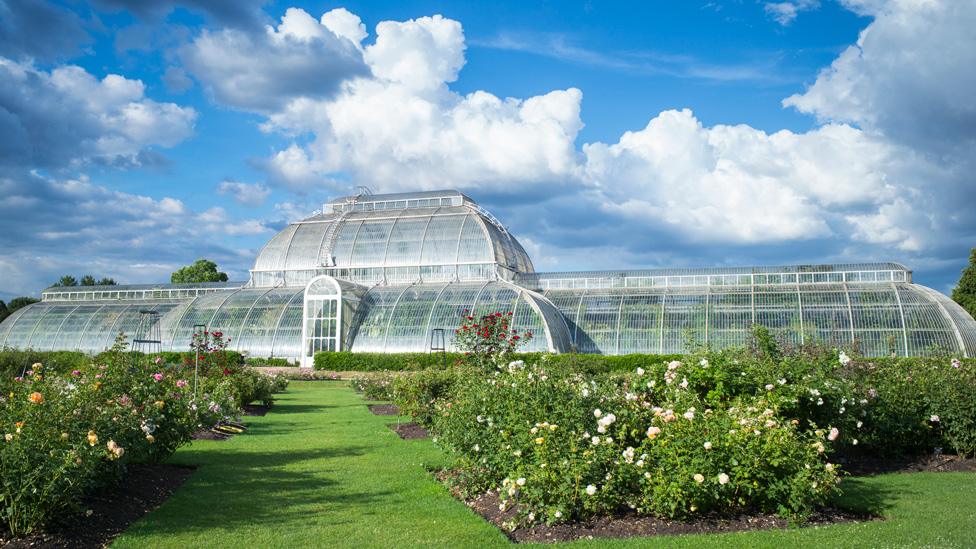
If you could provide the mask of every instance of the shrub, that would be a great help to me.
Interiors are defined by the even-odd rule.
[[[389,391],[390,398],[403,414],[412,416],[418,423],[428,428],[432,425],[438,402],[451,398],[459,378],[470,370],[456,366],[445,370],[439,369],[430,369],[397,375],[392,378],[392,385]]]
[[[340,352],[318,352],[314,358],[314,366],[315,370],[368,372],[373,371],[411,371],[432,368],[442,368],[445,361],[450,366],[462,360],[464,355],[460,353],[448,353],[444,356],[439,353],[397,353],[393,354],[379,353],[356,353],[344,351]]]
[[[350,380],[350,386],[356,391],[362,393],[368,400],[385,401],[390,401],[393,397],[393,385],[395,374],[387,373],[358,376]]]
[[[0,455],[3,484],[0,488],[0,515],[12,534],[27,533],[41,526],[58,513],[76,509],[82,497],[111,477],[120,473],[122,464],[130,460],[157,461],[165,458],[187,441],[201,423],[213,423],[217,418],[211,407],[198,406],[193,399],[189,383],[174,373],[160,371],[159,366],[139,356],[128,356],[120,351],[108,354],[104,363],[91,365],[61,375],[37,364],[14,383],[0,403],[0,422],[3,432]]]
[[[458,376],[454,398],[437,403],[433,426],[439,442],[455,452],[467,487],[474,492],[497,487],[506,505],[518,502],[522,520],[551,522],[613,512],[626,505],[640,512],[670,517],[681,517],[706,511],[765,510],[800,518],[827,498],[836,484],[837,469],[824,460],[830,444],[828,430],[806,431],[779,413],[775,403],[761,396],[736,400],[736,406],[713,408],[679,377],[657,383],[658,374],[645,371],[599,382],[574,373],[515,363],[484,378],[476,375]]]
[[[83,367],[90,362],[91,358],[82,352],[62,351],[53,351],[44,352],[29,350],[19,350],[5,347],[0,353],[0,375],[6,380],[21,375],[35,363],[43,363],[48,371],[61,372],[69,372]]]
[[[446,366],[451,367],[464,361],[465,357],[464,353],[447,353],[443,356],[439,353],[356,353],[345,351],[341,352],[320,352],[315,355],[314,369],[318,370],[337,371],[414,371],[428,369],[442,369]],[[507,358],[521,360],[528,364],[537,364],[545,355],[553,367],[563,367],[590,375],[614,372],[632,371],[639,367],[654,363],[683,359],[685,355],[664,355],[634,354],[613,356],[592,354],[570,354],[551,355],[535,352],[522,353],[516,352]]]
[[[293,362],[283,358],[273,358],[249,357],[244,360],[245,365],[256,367],[296,367],[300,365],[296,362]]]

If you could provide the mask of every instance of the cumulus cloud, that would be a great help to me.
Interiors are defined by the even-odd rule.
[[[217,189],[220,194],[227,195],[240,204],[253,207],[262,205],[270,194],[271,190],[264,185],[259,183],[251,184],[230,180],[224,180],[218,184]]]
[[[144,97],[145,87],[142,82],[111,74],[99,80],[81,67],[70,65],[59,66],[49,72],[36,68],[32,63],[0,58],[0,79],[4,84],[0,89],[0,165],[25,165],[33,167],[55,167],[97,160],[111,163],[120,162],[138,165],[147,157],[144,153],[153,146],[170,147],[190,137],[197,114],[194,109],[170,103],[160,103]]]
[[[269,112],[280,108],[296,97],[322,98],[333,95],[345,79],[367,72],[358,43],[351,38],[356,36],[354,23],[346,14],[335,14],[317,21],[302,9],[289,8],[277,26],[267,26],[262,33],[230,28],[214,31],[206,30],[183,50],[184,61],[199,81],[203,83],[219,102],[242,109]]]
[[[89,42],[91,38],[86,31],[84,21],[75,13],[65,8],[34,0],[2,0],[0,4],[0,56],[18,59],[39,59],[48,60],[68,57],[77,52],[80,46]]]
[[[972,99],[976,85],[976,39],[972,31],[976,24],[976,7],[970,2],[893,0],[885,3],[848,0],[847,5],[875,18],[860,34],[856,43],[845,49],[805,92],[793,95],[784,100],[784,105],[816,116],[819,120],[853,123],[869,131],[879,133],[917,149],[943,151],[951,149],[971,152],[976,143],[976,102]]]
[[[624,133],[616,143],[577,144],[582,93],[574,88],[528,98],[500,98],[481,90],[461,96],[449,88],[464,64],[464,37],[460,24],[440,17],[377,24],[374,43],[360,46],[371,75],[343,79],[335,96],[297,96],[269,114],[261,129],[297,138],[267,162],[271,179],[295,189],[322,187],[339,174],[380,191],[452,187],[477,191],[488,198],[515,192],[532,204],[552,204],[554,184],[575,206],[560,201],[552,216],[577,220],[570,208],[583,207],[593,224],[582,235],[558,220],[543,227],[534,212],[522,225],[529,240],[563,247],[567,257],[577,257],[579,249],[597,249],[587,233],[630,250],[618,256],[682,261],[679,253],[659,250],[673,242],[684,242],[684,258],[717,254],[714,244],[734,245],[740,258],[822,260],[897,259],[958,253],[963,235],[973,235],[974,223],[960,205],[973,203],[973,192],[960,176],[974,170],[968,154],[975,125],[968,118],[975,104],[964,92],[973,88],[976,45],[967,30],[976,11],[957,3],[849,0],[844,5],[875,18],[852,46],[804,93],[788,98],[783,104],[816,115],[820,125],[806,132],[765,132],[746,125],[704,127],[689,110],[664,111],[643,129]],[[767,10],[784,25],[800,12],[818,7],[815,1],[769,3]],[[956,143],[937,160],[925,129],[943,128],[943,141]],[[620,233],[654,235],[657,252],[646,242],[613,236]],[[359,29],[351,40],[359,42],[366,33]]]
[[[5,291],[21,294],[36,292],[39,281],[54,280],[63,273],[95,272],[130,282],[166,281],[171,271],[194,257],[210,257],[239,277],[244,276],[253,257],[249,251],[230,247],[224,243],[231,237],[270,233],[270,229],[257,219],[234,220],[220,207],[199,212],[174,198],[156,198],[111,190],[90,181],[87,177],[65,178],[44,177],[24,171],[8,171],[0,176],[0,239],[4,250],[2,271]]]

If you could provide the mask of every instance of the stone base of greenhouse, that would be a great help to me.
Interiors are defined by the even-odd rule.
[[[229,348],[254,356],[296,359],[308,366],[315,352],[342,350],[357,352],[429,352],[435,330],[445,331],[447,347],[463,313],[512,312],[514,328],[535,334],[525,350],[613,354],[646,353],[679,354],[702,344],[714,349],[746,345],[755,324],[766,326],[781,337],[798,344],[816,341],[834,345],[856,345],[866,356],[949,354],[976,356],[976,321],[945,295],[912,282],[911,271],[897,263],[772,267],[537,273],[521,245],[492,215],[457,191],[361,196],[334,199],[312,218],[294,223],[277,235],[261,251],[247,283],[54,288],[45,291],[39,303],[20,309],[0,324],[0,347],[98,352],[110,347],[120,332],[131,340],[159,340],[159,344],[139,343],[147,350],[187,350],[194,330],[219,331],[231,339]]]

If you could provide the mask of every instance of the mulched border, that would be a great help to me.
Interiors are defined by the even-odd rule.
[[[0,545],[7,549],[46,548],[55,549],[85,549],[106,547],[133,523],[165,502],[185,481],[194,472],[193,468],[162,464],[149,465],[135,464],[129,466],[125,475],[115,484],[94,495],[83,502],[83,508],[92,512],[69,517],[62,522],[53,524],[45,531],[8,541],[0,537]]]
[[[582,539],[620,539],[634,537],[670,536],[690,534],[723,533],[754,530],[785,529],[790,527],[789,521],[773,514],[752,514],[730,515],[710,514],[701,516],[693,521],[671,520],[629,513],[618,516],[595,517],[582,521],[568,522],[549,526],[542,524],[508,530],[505,523],[516,519],[518,512],[518,507],[508,507],[504,512],[499,509],[501,499],[497,491],[490,491],[470,499],[465,499],[458,488],[448,483],[454,474],[449,471],[435,472],[435,477],[447,486],[452,495],[500,530],[511,540],[517,543],[532,542],[558,542]],[[880,520],[880,517],[862,514],[840,509],[828,508],[816,512],[802,527]]]
[[[191,437],[194,440],[216,440],[221,441],[226,440],[236,435],[247,431],[247,427],[241,423],[231,422],[222,422],[217,425],[209,429],[201,429],[195,432]],[[241,432],[235,432],[234,428],[241,429]],[[224,427],[228,427],[226,430]]]
[[[243,415],[248,416],[264,416],[270,411],[270,407],[262,405],[248,404],[243,407]]]
[[[424,439],[429,437],[428,431],[416,423],[409,422],[411,423],[389,424],[387,426],[399,435],[401,439],[407,440]]]
[[[369,405],[368,408],[372,414],[377,415],[386,415],[395,416],[400,414],[400,410],[397,406],[390,404],[379,404],[377,405]]]

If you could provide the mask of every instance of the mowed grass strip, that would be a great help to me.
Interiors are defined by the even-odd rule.
[[[428,473],[424,464],[444,464],[444,454],[428,441],[403,441],[385,425],[397,417],[371,415],[363,399],[344,384],[329,382],[294,382],[265,417],[247,417],[248,432],[225,441],[197,441],[176,453],[170,463],[199,466],[197,470],[170,501],[131,527],[112,547],[195,547],[349,547],[469,546],[504,545],[508,539],[452,497]]]
[[[248,418],[249,432],[226,441],[198,441],[176,453],[171,463],[199,466],[197,471],[167,503],[132,526],[112,547],[412,547],[488,547],[508,545],[507,538],[456,500],[428,474],[426,467],[446,464],[448,458],[429,441],[403,441],[385,426],[395,417],[371,415],[362,399],[344,384],[328,382],[294,382],[267,416]],[[673,537],[583,540],[571,545],[618,547],[976,547],[976,475],[967,473],[890,474],[885,476],[847,480],[840,504],[881,514],[886,520],[800,529]]]

